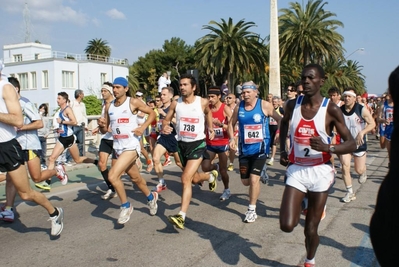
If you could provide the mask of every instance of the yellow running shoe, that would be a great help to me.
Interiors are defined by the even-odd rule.
[[[169,222],[170,222],[176,226],[177,227],[181,229],[184,229],[184,225],[185,221],[182,216],[183,215],[178,214],[177,215],[169,216],[168,217]]]
[[[214,178],[213,182],[209,182],[209,190],[211,191],[215,191],[217,187],[217,180],[218,174],[219,174],[217,170],[212,170],[210,175],[214,176]]]
[[[231,163],[230,163],[227,169],[229,171],[233,171],[234,169],[234,165]]]

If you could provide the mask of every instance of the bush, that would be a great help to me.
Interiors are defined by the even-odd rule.
[[[83,101],[86,106],[86,111],[87,115],[101,115],[102,107],[102,101],[95,96],[94,95],[90,95],[84,97]]]

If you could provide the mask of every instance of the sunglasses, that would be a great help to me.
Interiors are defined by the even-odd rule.
[[[286,91],[290,92],[295,92],[297,90],[293,89],[290,89]]]

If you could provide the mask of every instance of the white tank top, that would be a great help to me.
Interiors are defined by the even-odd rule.
[[[110,124],[112,132],[113,140],[113,149],[117,151],[136,150],[139,154],[140,150],[139,137],[134,135],[133,130],[138,128],[137,120],[137,116],[133,114],[130,108],[130,97],[127,97],[124,103],[118,107],[114,106],[115,102],[112,102],[110,106],[108,111],[110,120]]]
[[[195,96],[196,98],[194,102],[189,104],[184,103],[181,97],[178,99],[176,107],[176,119],[177,141],[192,142],[205,139],[205,115],[202,108],[201,101],[201,97]]]
[[[102,139],[109,140],[113,140],[112,133],[110,132],[106,132],[102,137]],[[102,107],[101,117],[104,118],[105,116],[105,106],[106,102],[107,101],[103,100]],[[113,103],[113,102],[112,100],[110,105],[114,104]]]
[[[11,140],[15,138],[16,136],[16,128],[13,126],[0,122],[0,143],[6,142]],[[3,87],[7,84],[8,84],[12,86],[9,82],[4,80],[0,80],[0,112],[3,113],[8,113],[8,110],[5,103],[3,96]]]
[[[290,162],[300,165],[307,166],[314,166],[326,163],[330,160],[331,154],[326,152],[322,152],[314,150],[310,147],[310,138],[313,136],[320,136],[323,142],[330,145],[332,136],[328,135],[325,129],[326,128],[325,124],[327,109],[329,102],[329,98],[324,98],[318,111],[312,119],[308,120],[303,118],[301,111],[301,104],[304,97],[299,95],[294,109],[290,126],[291,146],[289,156]]]

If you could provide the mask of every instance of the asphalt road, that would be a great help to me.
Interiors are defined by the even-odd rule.
[[[165,168],[168,190],[162,192],[158,203],[159,207],[157,216],[150,216],[144,195],[125,178],[124,181],[128,196],[134,208],[130,221],[123,226],[117,224],[120,203],[118,198],[104,201],[100,197],[106,188],[97,169],[88,165],[76,166],[69,171],[70,181],[65,187],[56,182],[51,192],[46,194],[55,206],[63,207],[65,212],[64,229],[60,237],[50,238],[50,223],[45,210],[32,203],[18,203],[15,223],[0,222],[1,266],[187,266],[302,266],[305,255],[303,228],[304,220],[303,215],[299,224],[292,233],[283,233],[279,228],[279,209],[284,186],[283,182],[284,168],[276,162],[268,171],[270,178],[269,184],[261,186],[261,192],[257,206],[258,219],[253,224],[242,223],[248,203],[248,188],[241,184],[237,170],[238,162],[234,162],[236,169],[230,173],[232,198],[224,202],[219,202],[219,197],[223,190],[223,185],[219,183],[215,193],[208,191],[206,183],[203,189],[197,186],[193,188],[193,197],[188,213],[184,230],[178,230],[168,222],[167,216],[179,212],[181,190],[180,171],[174,164]],[[371,141],[367,162],[369,180],[361,186],[357,181],[358,176],[354,174],[353,184],[358,199],[346,204],[339,201],[345,194],[343,180],[337,179],[327,204],[327,216],[319,226],[320,244],[316,256],[317,266],[378,266],[368,236],[368,225],[375,206],[376,195],[381,182],[387,172],[387,152],[378,148],[377,141]],[[156,184],[155,174],[142,173],[151,188]],[[4,201],[4,184],[0,184],[0,201]]]

